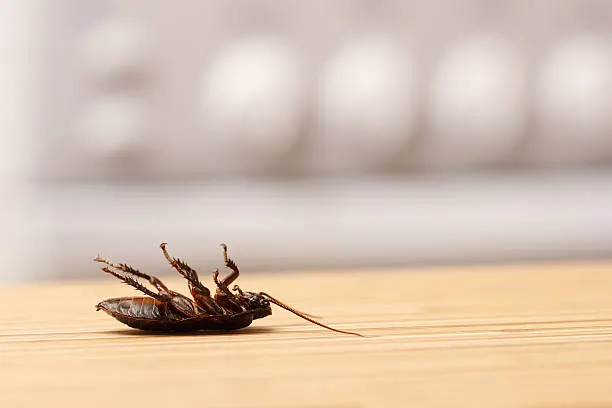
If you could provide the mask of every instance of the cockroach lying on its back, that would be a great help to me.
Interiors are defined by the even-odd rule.
[[[203,330],[215,330],[220,331],[241,329],[248,326],[255,320],[271,315],[270,302],[312,323],[336,332],[361,336],[357,333],[348,332],[332,328],[314,320],[310,316],[291,307],[263,292],[243,292],[236,284],[232,289],[235,293],[230,292],[229,285],[239,277],[239,270],[234,261],[228,258],[226,245],[222,244],[225,265],[233,272],[219,281],[219,269],[214,272],[214,281],[217,286],[215,296],[211,296],[210,290],[201,283],[195,270],[179,259],[171,257],[165,248],[167,244],[162,243],[160,247],[165,257],[174,269],[186,279],[193,299],[168,289],[159,279],[141,272],[125,264],[114,264],[97,256],[94,261],[106,264],[101,270],[110,274],[147,295],[149,297],[126,297],[107,299],[96,305],[96,310],[102,310],[121,322],[131,327],[148,331],[179,331],[183,332]],[[157,294],[143,285],[138,278],[146,280],[157,289]]]

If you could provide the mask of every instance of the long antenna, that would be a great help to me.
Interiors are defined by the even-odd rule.
[[[323,324],[317,321],[312,319],[303,313],[293,308],[274,298],[268,294],[260,291],[260,294],[276,305],[304,319],[312,323],[320,326],[332,331],[346,334],[359,336],[364,338],[364,336],[358,333],[345,331],[333,328]]]

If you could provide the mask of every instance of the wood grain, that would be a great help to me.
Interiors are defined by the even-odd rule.
[[[77,406],[106,407],[138,406],[265,407],[325,408],[346,407],[612,407],[612,262],[407,270],[341,271],[281,274],[242,274],[239,280],[244,290],[263,290],[304,311],[325,317],[324,322],[340,329],[355,330],[368,337],[360,338],[326,331],[277,308],[271,317],[256,322],[249,328],[232,334],[150,335],[125,327],[101,312],[95,312],[94,305],[104,298],[134,294],[133,290],[107,277],[98,281],[0,288],[0,407]],[[173,288],[183,291],[184,282],[171,276],[163,280]]]

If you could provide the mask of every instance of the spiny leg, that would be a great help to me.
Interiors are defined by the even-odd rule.
[[[218,268],[213,272],[213,279],[219,290],[226,294],[230,296],[232,296],[232,294],[227,286],[223,286],[222,282],[219,281],[219,278],[220,272]]]
[[[171,300],[171,296],[166,292],[155,293],[147,288],[143,285],[134,279],[129,276],[122,275],[104,266],[101,270],[106,273],[111,274],[125,283],[133,287],[147,295],[161,302],[167,302]]]
[[[227,286],[223,286],[221,281],[220,283],[218,279],[219,273],[219,269],[216,269],[213,274],[213,278],[218,287],[215,296],[215,301],[221,305],[225,308],[230,310],[234,312],[240,312],[244,310],[238,301],[236,295],[230,292],[229,288]],[[237,286],[236,284],[233,289],[236,290]]]
[[[233,260],[228,257],[227,250],[227,245],[223,243],[219,245],[223,248],[224,262],[225,266],[232,270],[230,274],[224,278],[219,282],[218,279],[218,271],[216,272],[215,277],[215,281],[218,286],[227,288],[228,286],[238,278],[239,274],[239,270],[237,266]]]
[[[167,243],[161,243],[160,247],[165,257],[172,267],[192,285],[199,288],[203,293],[210,295],[210,290],[205,287],[200,281],[198,277],[197,272],[190,267],[184,262],[177,258],[171,257],[166,249]]]
[[[144,273],[137,270],[128,265],[124,264],[114,264],[109,261],[98,256],[93,260],[105,264],[126,273],[145,279],[154,286],[161,292],[171,293],[171,292],[162,281],[157,278]],[[113,273],[116,277],[118,274]]]
[[[203,285],[199,279],[196,271],[191,268],[184,262],[177,258],[172,257],[166,249],[167,243],[161,243],[160,247],[166,259],[176,271],[188,281],[190,291],[194,299],[199,306],[210,314],[223,314],[223,309],[216,304],[211,296],[210,290]]]
[[[223,250],[224,262],[226,267],[232,271],[229,275],[219,281],[219,271],[217,268],[213,274],[213,278],[218,288],[215,298],[218,302],[231,309],[237,311],[243,310],[238,297],[230,292],[229,285],[237,279],[240,273],[238,268],[234,261],[228,257],[227,250],[227,246],[224,242],[220,244]],[[234,291],[241,292],[237,284],[234,287]]]

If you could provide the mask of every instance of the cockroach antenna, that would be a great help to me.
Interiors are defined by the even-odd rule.
[[[304,313],[299,311],[275,298],[268,294],[264,292],[260,292],[259,294],[269,301],[282,308],[310,322],[314,324],[318,325],[322,327],[336,332],[364,337],[364,336],[358,333],[354,332],[350,332],[337,329],[331,327],[321,323],[313,319],[308,315]]]

